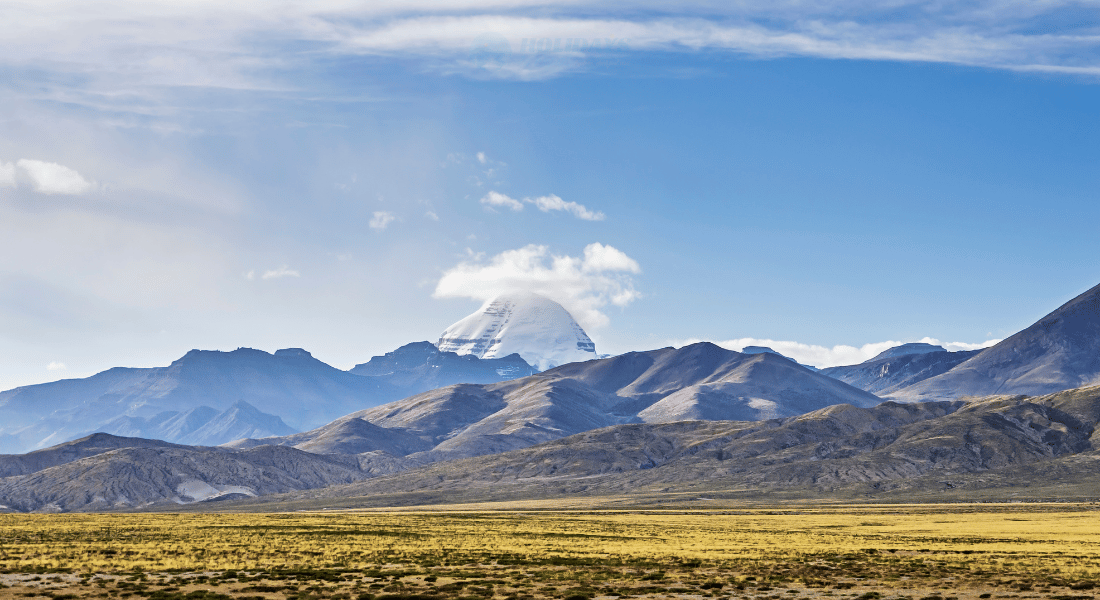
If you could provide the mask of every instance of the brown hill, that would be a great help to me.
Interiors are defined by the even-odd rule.
[[[881,402],[876,396],[808,370],[786,358],[771,354],[743,355],[706,342],[677,349],[669,348],[568,365],[512,381],[483,385],[454,385],[348,415],[338,421],[303,434],[233,443],[233,448],[273,443],[318,452],[382,452],[405,459],[410,467],[436,461],[504,452],[599,428],[633,422],[659,423],[695,419],[720,420],[753,420],[793,416],[841,403],[868,407]]]
[[[1044,471],[1060,472],[1063,477],[1096,475],[1097,423],[1100,419],[1100,386],[1038,397],[993,397],[971,402],[888,403],[869,409],[838,405],[794,418],[756,422],[691,422],[618,425],[507,453],[438,464],[353,484],[280,497],[272,501],[371,506],[572,496],[597,496],[648,493],[671,493],[695,490],[752,496],[785,491],[813,497],[845,497],[868,490],[930,493],[978,479],[997,479],[999,473],[1031,473],[1015,482],[1016,490],[1043,485]]]

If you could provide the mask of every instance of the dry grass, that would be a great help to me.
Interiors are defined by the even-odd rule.
[[[585,599],[631,596],[652,597],[819,600],[1034,598],[1091,600],[1100,569],[1100,513],[1096,504],[1034,505],[940,505],[748,508],[705,511],[549,511],[531,503],[493,512],[480,505],[430,511],[266,514],[0,515],[0,598],[150,598],[154,600],[489,600]]]

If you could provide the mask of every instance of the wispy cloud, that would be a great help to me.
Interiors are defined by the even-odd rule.
[[[281,3],[278,12],[259,0],[218,5],[200,0],[153,4],[127,0],[92,6],[77,0],[49,0],[31,3],[0,3],[0,22],[19,24],[0,40],[0,64],[13,72],[51,74],[25,86],[28,96],[156,118],[179,108],[161,97],[170,89],[210,88],[292,94],[297,88],[278,75],[330,57],[365,55],[422,60],[424,67],[438,72],[518,79],[540,79],[586,68],[606,55],[634,52],[716,52],[763,58],[794,56],[840,59],[946,63],[1022,71],[1100,76],[1100,7],[1094,2],[1056,1],[1031,2],[988,0],[960,3],[847,0],[714,3],[708,0],[679,2],[671,12],[667,4],[648,0],[630,2],[555,0],[534,4],[518,0],[376,1],[362,4],[332,0]],[[81,85],[66,85],[58,74],[80,75]],[[494,44],[478,44],[489,34]]]
[[[396,218],[396,217],[393,213],[385,211],[375,211],[369,223],[369,227],[377,231],[385,230]]]
[[[433,295],[437,298],[469,298],[485,301],[503,293],[519,291],[532,291],[554,299],[566,307],[585,328],[595,328],[608,325],[609,319],[602,309],[609,305],[624,307],[641,297],[634,285],[633,276],[641,273],[640,265],[623,252],[611,246],[595,243],[585,246],[582,256],[553,255],[547,246],[533,245],[500,253],[486,261],[482,255],[475,255],[446,271],[437,284]]]
[[[276,269],[265,271],[261,276],[263,280],[272,279],[276,279],[288,277],[300,277],[300,272],[285,265]]]
[[[888,341],[868,343],[860,346],[840,345],[829,347],[792,341],[752,338],[741,338],[721,341],[695,339],[675,341],[674,345],[681,346],[702,341],[712,341],[717,345],[727,349],[739,351],[748,346],[766,346],[798,362],[821,368],[844,365],[854,365],[865,361],[888,349],[907,343],[899,341]],[[943,342],[934,338],[927,337],[913,341],[941,346],[950,351],[976,350],[992,346],[1002,340],[993,339],[978,343],[954,342]]]
[[[593,211],[578,203],[571,201],[566,201],[554,194],[533,198],[525,198],[521,201],[495,191],[489,191],[479,202],[490,209],[494,207],[510,209],[514,211],[522,211],[525,203],[534,205],[543,212],[560,211],[568,212],[578,219],[593,221],[603,221],[606,217],[601,211]]]
[[[525,199],[526,202],[532,203],[538,207],[542,212],[559,211],[564,211],[572,214],[577,218],[584,220],[595,221],[601,221],[606,218],[603,212],[597,211],[592,211],[582,205],[572,201],[567,202],[556,195],[550,193],[550,195],[539,197],[532,199]]]
[[[47,370],[52,371],[59,371],[67,369],[67,365],[62,362],[58,362],[51,362],[46,366]]]

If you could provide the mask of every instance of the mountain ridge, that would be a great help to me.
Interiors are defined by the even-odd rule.
[[[888,396],[905,402],[966,396],[982,396],[996,394],[1016,394],[1043,395],[1063,390],[1090,386],[1100,382],[1100,284],[1072,299],[1023,330],[986,349],[944,373],[892,392]]]
[[[376,435],[373,441],[353,444],[361,452],[385,452],[397,461],[390,465],[418,466],[426,463],[507,451],[606,426],[634,422],[660,422],[697,418],[754,418],[795,415],[845,401],[868,407],[880,403],[878,397],[808,370],[783,357],[769,354],[744,355],[705,342],[679,348],[667,348],[569,364],[516,380],[490,384],[456,384],[357,412],[317,429],[291,436],[233,443],[232,447],[249,447],[270,443],[305,448],[338,447],[341,443],[334,431],[344,427],[352,438],[358,435],[349,420],[359,419],[386,430],[386,438]]]

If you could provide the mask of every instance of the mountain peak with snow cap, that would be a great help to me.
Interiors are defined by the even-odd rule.
[[[544,370],[567,363],[597,359],[594,343],[565,308],[553,300],[532,292],[517,292],[498,296],[488,301],[477,311],[447,328],[442,334],[437,345],[439,350],[472,355],[482,358],[497,358],[517,353],[526,361],[540,370]]]

